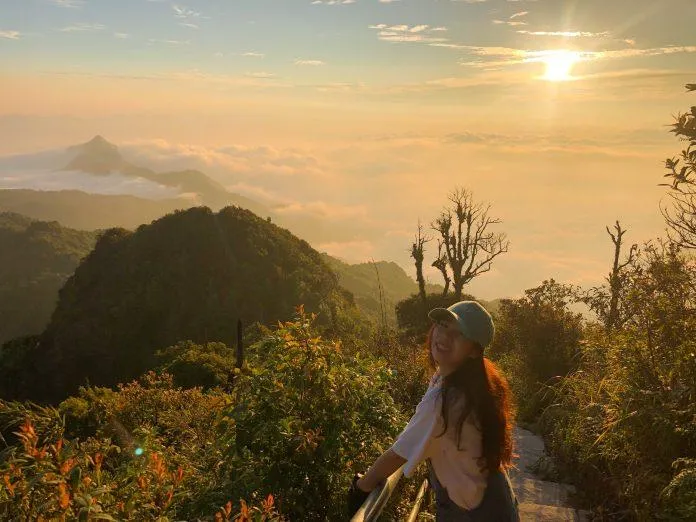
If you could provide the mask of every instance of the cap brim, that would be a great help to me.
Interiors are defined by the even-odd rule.
[[[427,315],[432,320],[436,322],[441,320],[448,321],[453,321],[457,324],[460,331],[461,331],[465,338],[470,339],[472,338],[467,327],[466,326],[455,313],[445,308],[434,308],[429,311]]]
[[[427,315],[431,320],[436,321],[444,320],[447,321],[453,321],[458,322],[458,316],[453,312],[445,308],[438,307],[430,310]]]

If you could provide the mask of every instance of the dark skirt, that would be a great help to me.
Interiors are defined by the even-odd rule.
[[[518,502],[508,475],[506,471],[497,471],[489,475],[486,489],[482,501],[477,507],[468,510],[461,507],[449,498],[447,491],[438,481],[431,463],[427,458],[429,473],[429,481],[435,495],[436,515],[436,522],[520,522]]]

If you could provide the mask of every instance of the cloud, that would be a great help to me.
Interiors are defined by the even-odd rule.
[[[175,14],[174,17],[182,19],[197,18],[201,18],[201,13],[192,10],[186,7],[177,5],[173,3],[172,8]]]
[[[588,31],[578,31],[564,30],[548,31],[540,30],[534,31],[521,29],[516,31],[519,34],[535,37],[543,37],[560,38],[564,40],[571,39],[594,39],[605,42],[611,42],[615,44],[620,44],[624,45],[635,46],[636,42],[633,38],[616,37],[609,31],[596,32]],[[593,45],[599,45],[598,41]]]
[[[664,47],[640,49],[632,48],[618,50],[594,52],[593,54],[596,58],[623,58],[647,56],[651,56],[668,55],[682,53],[696,53],[696,46],[668,46]]]
[[[325,65],[325,62],[321,60],[311,59],[296,59],[294,63],[295,65],[304,66],[321,66]]]
[[[98,23],[89,23],[79,22],[72,25],[58,29],[62,32],[97,32],[106,29],[105,25]]]
[[[492,22],[497,25],[519,26],[523,26],[528,24],[527,23],[523,21],[513,20],[506,20],[494,19]]]
[[[622,158],[630,157],[641,158],[654,157],[656,141],[659,145],[654,132],[627,132],[619,134],[605,135],[597,138],[559,133],[548,134],[544,133],[518,133],[514,134],[471,131],[463,131],[450,134],[442,138],[443,144],[482,147],[492,150],[503,150],[509,153],[532,154],[553,152],[574,155],[595,155]]]
[[[172,143],[165,140],[142,140],[124,144],[120,147],[124,156],[133,163],[151,168],[157,171],[192,169],[201,170],[217,178],[219,182],[227,185],[244,179],[257,180],[266,177],[271,185],[284,178],[296,184],[296,178],[325,178],[326,174],[317,158],[305,151],[294,149],[283,149],[267,146],[230,145],[218,147],[210,147]]]
[[[518,19],[524,17],[530,12],[526,11],[522,11],[512,14],[507,20],[498,19],[494,19],[493,23],[498,25],[519,26],[526,25],[528,24],[524,21]]]
[[[164,44],[177,46],[180,45],[186,45],[190,44],[190,40],[163,39],[158,39],[150,38],[149,40],[148,38],[148,43],[153,44],[160,43]]]
[[[344,5],[351,4],[355,3],[356,0],[314,0],[310,3],[313,5]]]
[[[147,167],[159,172],[190,169],[200,170],[232,192],[245,196],[261,203],[273,211],[273,221],[310,242],[346,241],[357,238],[370,239],[381,233],[381,228],[375,225],[367,206],[359,198],[354,203],[341,188],[343,182],[341,176],[332,161],[315,156],[312,151],[296,148],[283,148],[268,146],[231,145],[227,146],[206,146],[175,143],[162,140],[144,140],[119,146],[124,158],[135,164]]]
[[[0,38],[7,39],[16,40],[21,38],[21,34],[19,31],[11,30],[0,30]]]
[[[337,219],[342,220],[368,217],[368,209],[363,205],[352,205],[330,204],[323,201],[312,201],[306,203],[296,202],[280,205],[275,207],[275,211],[281,215],[297,214],[308,215],[324,219]]]
[[[446,27],[431,27],[426,24],[420,24],[411,26],[403,24],[399,25],[376,24],[368,26],[369,29],[378,30],[378,39],[382,41],[402,43],[408,42],[430,44],[443,44],[449,41],[447,38],[439,36],[432,36],[433,32],[440,33],[446,31]]]
[[[253,51],[249,51],[247,52],[241,53],[241,56],[248,57],[264,58],[265,56],[265,54]]]
[[[130,38],[131,35],[129,33],[115,32],[114,35],[115,38],[122,39],[126,39]]]
[[[59,7],[68,8],[78,8],[85,4],[85,0],[47,0],[52,4]]]
[[[252,78],[267,79],[275,78],[277,76],[273,73],[267,72],[260,71],[262,72],[249,72],[245,73],[245,76]]]
[[[460,46],[459,48],[467,51],[471,54],[482,58],[475,60],[460,60],[460,65],[476,68],[486,68],[507,66],[527,63],[542,62],[556,53],[569,52],[564,50],[531,50],[502,47],[470,46]],[[668,46],[664,47],[639,49],[634,47],[622,49],[599,51],[573,51],[576,61],[589,61],[656,56],[683,53],[696,53],[696,46]]]
[[[584,37],[592,38],[599,37],[605,37],[610,36],[610,32],[602,32],[570,31],[538,31],[518,30],[517,33],[535,36],[557,36],[573,38]]]
[[[98,194],[128,194],[153,199],[175,198],[179,196],[177,188],[166,187],[145,179],[128,177],[116,172],[105,175],[96,176],[81,172],[71,171],[60,171],[54,170],[64,166],[68,160],[65,151],[48,151],[36,154],[0,157],[0,189],[66,190],[78,190]]]
[[[361,82],[352,83],[348,82],[331,82],[327,83],[313,86],[317,91],[322,92],[350,92],[363,91],[367,89],[367,85],[365,83]]]
[[[267,87],[282,88],[294,87],[292,84],[268,78],[264,79],[255,78],[243,75],[239,76],[205,73],[195,69],[191,70],[165,73],[131,74],[85,72],[72,70],[50,70],[42,71],[43,74],[62,76],[80,76],[118,80],[122,80],[162,82],[189,82],[198,85],[210,84],[226,87],[244,87],[263,88]],[[165,40],[149,39],[148,44],[161,43],[171,45],[188,45],[191,41]]]

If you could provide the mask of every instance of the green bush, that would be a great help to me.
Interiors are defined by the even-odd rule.
[[[547,436],[548,445],[565,471],[591,500],[598,514],[640,521],[694,519],[694,459],[696,455],[696,321],[693,305],[696,300],[696,265],[671,244],[658,246],[649,245],[645,248],[626,295],[630,308],[638,311],[621,329],[606,330],[597,324],[585,329],[579,368],[553,386],[556,400],[543,413],[540,423]]]
[[[145,520],[172,521],[181,519],[183,502],[189,495],[188,472],[183,466],[172,466],[160,449],[149,445],[141,452],[127,452],[107,438],[89,438],[84,441],[63,439],[60,415],[56,408],[27,407],[18,403],[9,403],[2,401],[0,405],[0,415],[6,423],[4,428],[25,417],[15,433],[17,444],[10,446],[0,454],[0,519],[5,520],[76,520],[85,521],[108,520],[138,521]],[[237,521],[278,521],[283,520],[275,509],[273,497],[269,495],[266,499],[251,507],[241,500],[239,511],[233,510],[231,500],[218,509],[210,508],[197,520]]]
[[[234,388],[235,402],[229,410],[230,424],[222,439],[229,444],[230,457],[224,463],[241,462],[245,469],[227,467],[230,476],[234,475],[243,497],[260,488],[277,492],[280,509],[294,520],[339,520],[345,517],[344,497],[354,471],[363,471],[392,441],[406,422],[389,393],[392,374],[384,362],[359,353],[347,357],[338,342],[328,342],[317,336],[313,326],[315,314],[307,315],[300,306],[295,321],[282,323],[272,336],[250,349],[251,372],[241,374]]]
[[[234,373],[236,362],[236,352],[234,348],[227,347],[224,343],[217,342],[200,345],[190,341],[182,341],[175,345],[159,351],[156,354],[161,362],[158,370],[163,371],[172,375],[177,386],[188,388],[199,386],[208,389],[215,387],[224,387],[229,384]]]
[[[343,518],[345,494],[354,471],[363,471],[393,440],[406,421],[389,392],[395,390],[393,374],[384,360],[359,352],[347,354],[340,343],[320,338],[314,323],[316,314],[307,315],[300,306],[294,321],[280,324],[247,349],[247,364],[241,369],[234,369],[233,392],[216,387],[178,388],[171,373],[151,371],[114,389],[87,386],[55,408],[24,403],[0,401],[0,433],[7,447],[0,457],[0,519],[43,519],[194,520],[221,520],[280,520],[279,511],[295,520],[335,520]],[[196,364],[217,348],[181,343],[168,352],[169,362],[186,361],[190,354]]]
[[[581,314],[573,312],[568,307],[574,301],[575,289],[551,279],[534,288],[526,290],[523,298],[501,300],[496,319],[496,332],[488,356],[499,362],[508,375],[518,406],[519,419],[529,422],[534,421],[540,413],[553,399],[553,392],[549,385],[566,375],[570,371],[577,367],[580,342],[583,330],[583,322]]]

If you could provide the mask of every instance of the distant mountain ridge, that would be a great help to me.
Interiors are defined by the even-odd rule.
[[[150,169],[134,165],[123,158],[117,146],[109,142],[101,136],[97,135],[86,143],[68,148],[68,153],[75,155],[66,166],[60,170],[67,171],[78,171],[93,175],[101,176],[117,173],[127,177],[144,179],[166,187],[176,188],[184,195],[196,195],[198,203],[216,210],[228,205],[235,205],[250,209],[261,214],[268,211],[260,203],[240,195],[229,192],[219,183],[198,170],[187,170],[158,173]]]
[[[400,301],[418,292],[418,284],[401,266],[392,261],[382,261],[351,264],[323,252],[322,255],[327,263],[338,275],[340,285],[352,292],[359,308],[375,322],[379,324],[381,320],[382,306],[379,286],[382,285],[382,297],[388,325],[395,326],[396,322],[395,306]],[[441,293],[444,289],[440,285],[426,284],[426,292],[431,293]]]
[[[131,195],[116,195],[94,194],[79,190],[68,190],[50,191],[26,189],[0,189],[0,211],[18,213],[37,220],[48,221],[57,221],[68,227],[84,230],[94,230],[113,227],[122,227],[134,229],[143,224],[148,223],[172,211],[193,206],[192,202],[181,199],[148,199]]]
[[[160,172],[135,164],[138,160],[129,160],[127,150],[125,156],[117,146],[99,135],[86,142],[63,149],[0,157],[0,211],[16,212],[40,220],[57,221],[66,226],[87,230],[118,226],[134,229],[173,211],[203,205],[217,211],[229,205],[245,208],[284,227],[313,244],[352,240],[356,234],[369,234],[373,232],[371,228],[351,222],[329,222],[320,215],[309,212],[289,210],[287,204],[267,205],[250,197],[226,190],[223,185],[202,171],[189,168]]]

